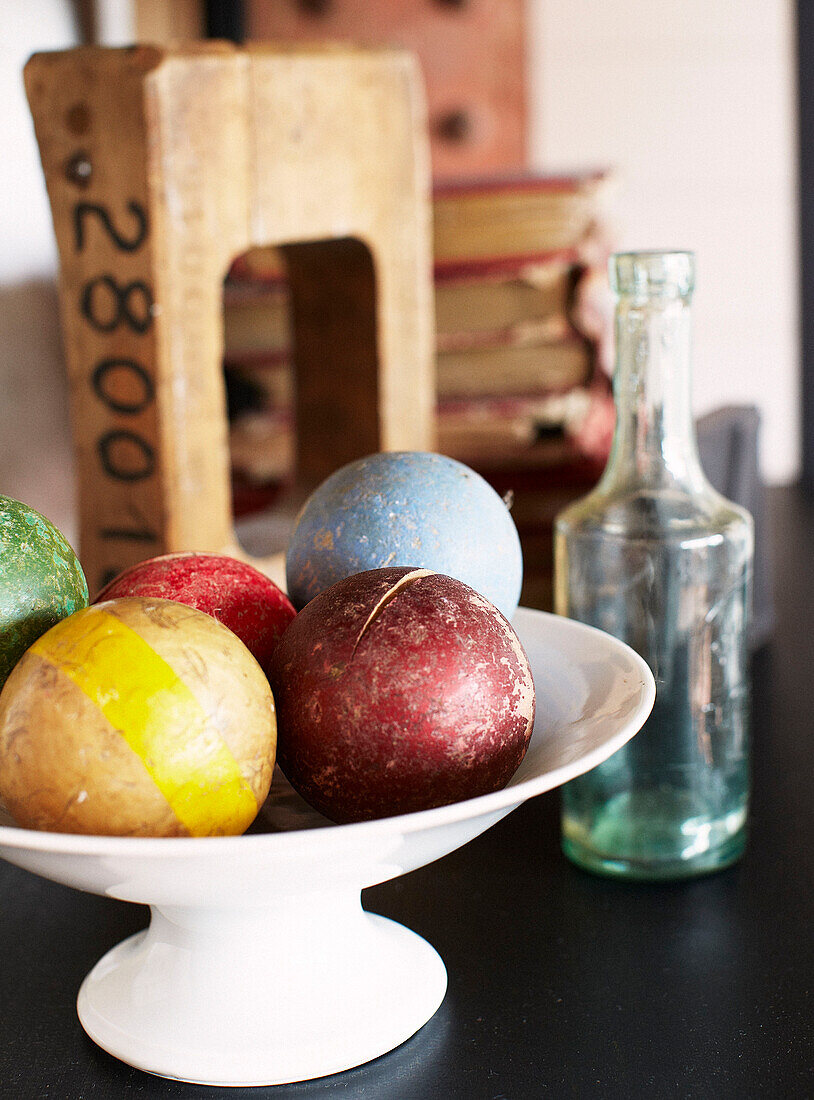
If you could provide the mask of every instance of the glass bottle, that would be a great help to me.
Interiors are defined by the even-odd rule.
[[[595,490],[560,513],[555,523],[555,611],[595,626],[627,642],[648,661],[656,681],[656,703],[647,723],[631,742],[598,768],[564,786],[562,793],[562,845],[567,857],[588,870],[622,878],[648,880],[689,877],[725,867],[740,856],[745,846],[749,791],[749,712],[747,630],[751,596],[753,524],[748,512],[723,498],[708,482],[700,466],[690,396],[690,320],[695,258],[688,252],[619,253],[611,258],[611,282],[616,295],[615,433],[608,464]]]

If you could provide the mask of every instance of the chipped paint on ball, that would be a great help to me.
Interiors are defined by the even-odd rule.
[[[359,572],[391,566],[426,568],[457,578],[482,594],[510,619],[518,605],[522,581],[522,554],[516,526],[504,501],[480,475],[455,459],[429,452],[383,452],[352,462],[334,473],[313,493],[302,510],[289,543],[286,561],[288,595],[299,609],[333,583]]]
[[[0,688],[24,653],[38,638],[58,622],[88,605],[88,588],[82,568],[74,552],[59,530],[46,518],[25,503],[0,495]]]
[[[274,762],[276,727],[273,699],[264,673],[235,633],[205,613],[176,601],[140,597],[109,600],[81,610],[54,626],[33,644],[14,668],[0,696],[0,797],[15,821],[23,827],[73,833],[137,836],[236,835],[248,828],[269,790]]]
[[[209,552],[177,552],[148,559],[128,568],[107,584],[95,598],[94,603],[116,598],[139,596],[175,600],[204,612],[221,622],[237,635],[265,670],[277,641],[295,615],[295,609],[285,594],[270,578],[249,564],[226,555]]]
[[[282,638],[272,660],[270,678],[278,710],[279,762],[289,781],[310,804],[336,822],[356,821],[425,809],[485,794],[507,784],[526,753],[534,721],[534,685],[528,659],[514,630],[498,609],[459,580],[427,570],[401,567],[368,571],[344,579],[315,598],[300,612]]]

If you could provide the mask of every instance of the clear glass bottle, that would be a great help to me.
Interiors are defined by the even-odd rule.
[[[699,463],[690,395],[690,306],[694,283],[694,256],[687,252],[620,253],[611,258],[611,281],[617,297],[614,389],[617,417],[611,454],[602,478],[592,492],[563,511],[555,523],[555,608],[558,613],[594,625],[627,642],[647,660],[655,676],[657,695],[653,712],[640,732],[608,761],[562,788],[562,844],[567,857],[586,869],[621,878],[650,880],[688,877],[725,867],[740,856],[745,846],[749,791],[749,710],[747,632],[751,595],[753,524],[748,512],[724,499],[708,482]]]

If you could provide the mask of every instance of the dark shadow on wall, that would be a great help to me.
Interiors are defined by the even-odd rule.
[[[802,483],[809,495],[814,495],[814,5],[806,0],[798,0],[796,12],[797,20],[798,131],[799,149],[798,176],[799,215],[801,351],[802,367]]]

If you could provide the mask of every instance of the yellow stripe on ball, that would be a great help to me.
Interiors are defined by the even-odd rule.
[[[258,804],[236,761],[192,691],[161,656],[155,652],[139,634],[102,608],[91,608],[83,612],[85,629],[79,637],[69,618],[49,630],[45,644],[38,640],[30,649],[69,677],[94,703],[142,761],[153,780],[183,826],[194,836],[243,832],[257,815]],[[116,682],[100,682],[93,665],[101,655],[106,668],[116,668]]]

